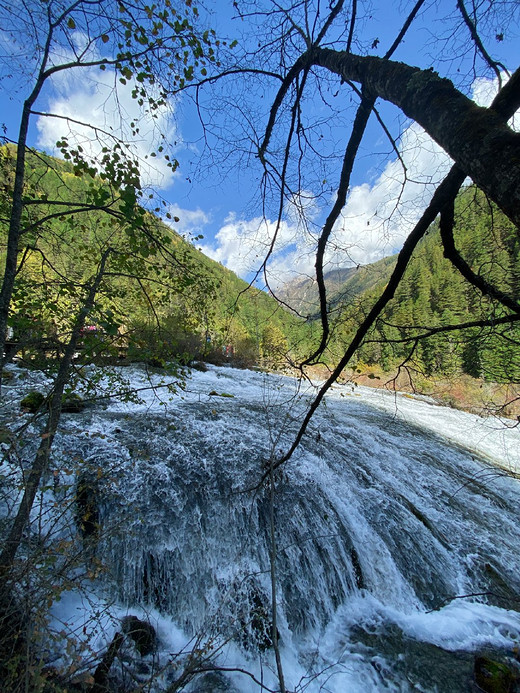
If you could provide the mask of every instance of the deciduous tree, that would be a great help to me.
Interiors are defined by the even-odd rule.
[[[139,203],[144,200],[140,176],[140,163],[127,138],[139,133],[140,121],[136,118],[118,133],[110,125],[103,129],[97,124],[41,110],[38,105],[55,79],[66,74],[80,79],[88,71],[89,80],[95,70],[112,76],[114,93],[117,85],[126,86],[141,109],[144,119],[153,120],[161,110],[168,107],[168,93],[206,71],[205,65],[214,60],[210,31],[196,32],[193,26],[199,12],[190,0],[174,4],[169,0],[151,5],[145,3],[105,2],[51,0],[47,2],[0,3],[0,18],[4,39],[4,53],[1,57],[2,77],[7,88],[15,79],[26,86],[15,153],[14,177],[8,212],[8,233],[3,278],[0,293],[0,353],[4,352],[8,316],[23,236],[57,217],[76,216],[83,211],[100,210],[127,225],[130,239],[143,224],[143,210]],[[35,116],[55,119],[63,123],[63,136],[57,143],[64,157],[73,163],[75,175],[100,176],[108,184],[104,186],[93,184],[88,193],[72,205],[62,199],[43,199],[28,186],[26,162],[29,126]],[[83,146],[68,132],[75,129],[88,130],[95,145]],[[177,164],[168,151],[162,155],[173,169]],[[43,208],[43,213],[34,217],[27,213],[37,207]],[[157,146],[159,151],[168,150],[167,142]],[[126,116],[120,112],[122,127]]]
[[[403,166],[403,179],[408,175],[395,136],[381,114],[383,100],[394,105],[406,122],[415,121],[451,158],[455,165],[439,185],[404,242],[391,277],[358,321],[357,329],[310,408],[293,445],[279,456],[278,465],[289,459],[304,434],[311,417],[327,391],[354,356],[393,297],[420,242],[433,223],[440,217],[443,252],[463,279],[500,309],[502,323],[514,323],[520,319],[518,297],[483,268],[472,266],[462,257],[454,239],[454,201],[467,176],[518,226],[520,222],[520,135],[507,122],[520,106],[520,70],[510,74],[500,60],[493,58],[493,40],[497,46],[505,36],[491,27],[516,25],[518,8],[509,3],[469,6],[462,0],[447,8],[417,0],[406,9],[401,5],[402,23],[393,41],[368,40],[364,29],[378,10],[374,5],[369,14],[356,0],[336,0],[324,8],[322,3],[305,0],[297,3],[255,2],[235,3],[240,18],[257,26],[257,50],[251,51],[245,43],[241,63],[225,73],[227,77],[242,69],[248,80],[261,79],[270,104],[264,128],[258,126],[258,114],[248,120],[254,130],[250,136],[263,169],[264,210],[274,209],[278,223],[262,268],[269,283],[268,265],[288,206],[305,195],[320,201],[332,193],[332,202],[320,227],[307,218],[307,227],[315,236],[315,278],[319,291],[321,330],[320,345],[300,363],[302,368],[321,360],[331,340],[330,309],[324,275],[328,257],[341,255],[334,233],[351,190],[353,169],[366,142],[369,119],[377,119]],[[411,31],[429,21],[447,34],[435,37],[444,48],[444,55],[430,54],[430,65],[420,67],[398,61]],[[463,320],[446,306],[439,325],[429,330],[418,324],[409,340],[411,351],[424,339],[466,328],[495,324],[496,313],[477,321]],[[478,105],[468,96],[467,83],[452,65],[466,63],[473,77],[492,76],[502,87],[488,109]],[[450,368],[461,360],[455,346]],[[199,106],[205,102],[199,91],[197,95]],[[343,261],[349,263],[348,248]],[[451,51],[451,60],[442,60]],[[300,205],[304,218],[306,205]],[[399,214],[399,198],[395,214]]]

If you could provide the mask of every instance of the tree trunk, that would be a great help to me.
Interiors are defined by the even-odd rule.
[[[7,332],[7,322],[10,305],[16,274],[18,254],[18,246],[21,233],[21,223],[23,207],[23,191],[25,176],[25,165],[26,143],[30,111],[30,103],[25,102],[21,122],[17,149],[15,175],[9,231],[8,235],[4,274],[0,291],[0,356],[3,366],[6,360],[4,355]]]
[[[50,24],[46,38],[37,79],[30,94],[24,103],[22,113],[17,143],[17,150],[14,185],[8,236],[4,275],[0,292],[0,358],[3,367],[4,361],[4,351],[7,332],[7,323],[16,274],[19,241],[22,233],[23,194],[25,182],[25,161],[30,118],[32,108],[38,97],[50,73],[46,72],[46,67],[50,52],[51,43],[55,28]],[[1,368],[0,370],[0,395],[1,393]]]
[[[46,426],[33,464],[28,475],[22,499],[0,557],[0,593],[4,589],[26,526],[29,521],[31,511],[41,478],[47,467],[53,440],[57,430],[61,415],[63,393],[69,377],[70,369],[81,331],[84,325],[87,316],[93,308],[96,295],[105,272],[105,266],[110,250],[106,250],[102,257],[97,274],[90,288],[84,304],[81,308],[73,328],[72,333],[59,367],[58,373],[54,382],[52,393],[49,403],[49,414]]]
[[[89,693],[106,693],[108,690],[107,682],[110,669],[122,645],[124,637],[122,633],[116,632],[107,650],[97,668],[94,675],[94,685],[90,688]]]
[[[324,48],[313,48],[306,58],[312,64],[321,66],[341,76],[343,80],[360,82],[369,92],[391,102],[400,108],[404,114],[419,123],[432,138],[445,150],[456,163],[480,188],[486,192],[515,224],[520,227],[520,135],[507,126],[498,114],[492,110],[478,106],[454,87],[451,81],[441,78],[432,70],[423,70],[400,63],[370,56],[364,57]],[[506,87],[510,94],[514,93],[516,108],[520,107],[520,70],[517,70]]]

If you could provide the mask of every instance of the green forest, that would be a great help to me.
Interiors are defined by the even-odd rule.
[[[358,354],[358,361],[369,365],[378,364],[385,371],[391,371],[404,362],[412,364],[427,375],[448,376],[463,373],[473,377],[501,383],[519,382],[520,376],[520,329],[518,324],[476,326],[435,334],[435,329],[482,321],[498,320],[508,313],[503,306],[482,294],[459,273],[445,257],[437,222],[421,242],[391,302],[380,317]],[[518,301],[520,297],[520,242],[514,225],[474,187],[470,186],[459,194],[456,203],[455,243],[461,255],[474,272]],[[395,263],[386,259],[370,267],[362,268],[342,286],[338,293],[352,297],[349,305],[336,307],[334,344],[340,350],[353,333],[360,311],[366,312],[388,279]],[[354,280],[361,284],[377,280],[375,287],[360,291]]]
[[[25,228],[19,250],[21,257],[9,321],[13,341],[25,362],[41,366],[47,356],[60,354],[70,334],[75,314],[80,310],[85,282],[93,275],[105,250],[110,247],[112,259],[82,337],[81,360],[101,363],[143,361],[161,365],[171,360],[185,365],[197,360],[219,363],[229,362],[237,366],[278,366],[288,358],[290,342],[295,348],[304,335],[299,322],[264,292],[249,286],[229,270],[205,256],[191,243],[174,232],[175,220],[168,226],[155,214],[141,209],[131,223],[124,212],[124,191],[114,192],[107,181],[66,161],[56,159],[40,152],[32,152],[26,160],[26,197],[40,204],[27,206],[23,223]],[[8,207],[12,188],[14,148],[5,145],[0,151],[4,205]],[[5,256],[6,226],[2,225],[3,251]],[[138,235],[132,224],[147,231]]]
[[[80,307],[84,282],[94,271],[106,247],[112,247],[115,256],[82,338],[81,359],[98,363],[144,361],[160,366],[171,360],[185,365],[198,360],[246,367],[287,368],[305,358],[314,347],[320,327],[317,295],[308,297],[306,306],[297,303],[306,287],[282,294],[289,306],[283,307],[264,291],[249,286],[228,269],[206,257],[190,242],[174,232],[175,220],[167,224],[154,213],[141,210],[138,222],[154,230],[138,238],[124,216],[107,214],[102,203],[123,207],[125,200],[114,200],[108,181],[75,168],[74,164],[35,152],[27,157],[27,195],[41,203],[36,207],[27,206],[20,254],[21,260],[10,319],[12,338],[25,362],[41,365],[46,358],[60,353],[72,328],[71,320]],[[474,326],[436,334],[434,329],[499,318],[506,314],[503,306],[479,293],[444,256],[437,223],[433,225],[419,245],[394,297],[358,351],[355,367],[376,365],[389,375],[405,362],[429,376],[452,376],[460,373],[498,383],[518,382],[520,376],[519,325]],[[518,300],[520,293],[520,243],[512,223],[472,185],[461,192],[456,203],[455,244],[473,271]],[[329,286],[329,305],[333,328],[323,364],[330,367],[352,337],[360,312],[367,313],[396,265],[391,256],[371,265],[348,271],[344,282],[336,276]],[[9,202],[14,150],[5,145],[0,152],[5,206]],[[56,214],[56,200],[63,205]],[[300,310],[299,318],[289,307]]]

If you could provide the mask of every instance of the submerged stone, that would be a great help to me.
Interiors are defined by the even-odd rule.
[[[41,392],[35,391],[31,391],[21,400],[20,405],[21,409],[26,412],[31,413],[35,413],[41,408],[45,401],[45,396]]]
[[[62,405],[62,413],[79,413],[83,410],[85,406],[84,402],[80,396],[74,393],[71,393],[63,396]]]
[[[3,443],[10,443],[12,439],[13,435],[9,428],[8,428],[4,426],[0,426],[0,444]]]
[[[154,652],[157,647],[157,637],[155,629],[150,623],[144,621],[133,615],[128,615],[123,618],[121,622],[123,632],[130,637],[134,643],[137,650],[141,656],[146,656]]]
[[[518,676],[515,675],[511,669],[506,663],[497,661],[486,656],[480,656],[475,659],[474,671],[475,677],[475,682],[479,688],[486,693],[512,693],[518,690],[517,685],[519,681]]]

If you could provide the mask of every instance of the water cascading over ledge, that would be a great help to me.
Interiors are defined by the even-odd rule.
[[[202,436],[200,430],[188,440],[182,431],[177,442],[172,431],[166,440],[159,440],[165,425],[165,418],[155,417],[146,423],[151,460],[137,460],[119,486],[128,506],[117,504],[125,515],[122,524],[126,529],[123,536],[108,531],[107,552],[116,571],[114,578],[126,600],[149,604],[164,612],[184,616],[183,624],[191,633],[205,626],[208,617],[213,624],[216,615],[230,610],[240,593],[251,591],[268,607],[269,602],[269,498],[265,489],[254,492],[243,492],[254,478],[258,478],[262,456],[256,441],[256,450],[242,438],[242,445],[226,447],[215,443],[211,431]],[[349,520],[312,481],[295,485],[286,475],[277,483],[275,516],[279,548],[278,572],[288,627],[297,632],[322,625],[348,595],[364,586],[363,568],[354,544]],[[119,523],[120,518],[109,514],[105,521]],[[207,412],[199,411],[200,423],[204,422]],[[113,508],[111,499],[106,505]]]
[[[425,636],[415,616],[441,607],[455,596],[486,593],[472,601],[501,607],[477,618],[501,618],[502,610],[517,608],[520,582],[516,568],[520,547],[520,489],[517,481],[505,476],[482,477],[490,470],[477,456],[432,432],[403,421],[393,411],[367,405],[352,397],[332,401],[319,413],[295,458],[277,475],[275,511],[280,639],[284,648],[323,634],[338,661],[370,661],[368,680],[358,677],[359,690],[379,690],[380,680],[397,679],[397,690],[408,690],[398,675],[404,639],[419,670],[413,675],[420,686],[428,666],[416,663],[455,648],[457,636]],[[100,491],[101,539],[97,550],[109,573],[107,584],[119,601],[129,606],[141,605],[172,617],[189,637],[199,631],[231,637],[245,653],[270,649],[269,500],[266,490],[248,491],[260,478],[262,462],[271,452],[269,431],[284,427],[280,442],[282,449],[290,439],[305,403],[287,407],[290,396],[265,404],[265,376],[217,368],[208,374],[196,374],[189,393],[166,407],[134,408],[118,405],[83,415],[82,425],[104,431],[103,438],[79,444],[77,436],[64,436],[62,443],[95,465],[117,468]],[[483,643],[520,641],[518,628],[492,625],[480,638]],[[216,385],[235,395],[233,399],[209,397]],[[372,674],[379,660],[389,663],[387,672]],[[459,643],[461,651],[472,648],[479,637]],[[273,379],[273,388],[283,388],[282,379]],[[432,690],[449,690],[437,682]],[[446,654],[446,666],[454,665]]]
[[[471,456],[434,436],[372,409],[351,416],[348,403],[339,403],[347,418],[333,425],[325,414],[321,414],[319,441],[309,435],[297,460],[286,468],[277,483],[275,516],[278,536],[278,573],[287,627],[298,633],[325,623],[348,596],[363,589],[396,606],[433,608],[451,596],[509,585],[512,592],[520,594],[520,582],[510,567],[517,546],[518,506],[502,495],[500,478],[487,487],[472,478],[478,464]],[[105,491],[103,511],[107,538],[101,550],[109,560],[120,597],[129,602],[147,603],[164,612],[180,616],[189,630],[196,630],[223,608],[222,600],[234,603],[233,589],[244,580],[257,585],[259,593],[269,594],[269,505],[266,491],[244,492],[259,477],[261,462],[270,454],[264,430],[265,410],[255,402],[237,408],[235,401],[221,401],[216,411],[213,403],[186,403],[181,416],[150,414],[111,415],[116,446],[125,461],[116,481]],[[495,534],[500,525],[500,546]],[[103,445],[99,455],[107,456]]]

